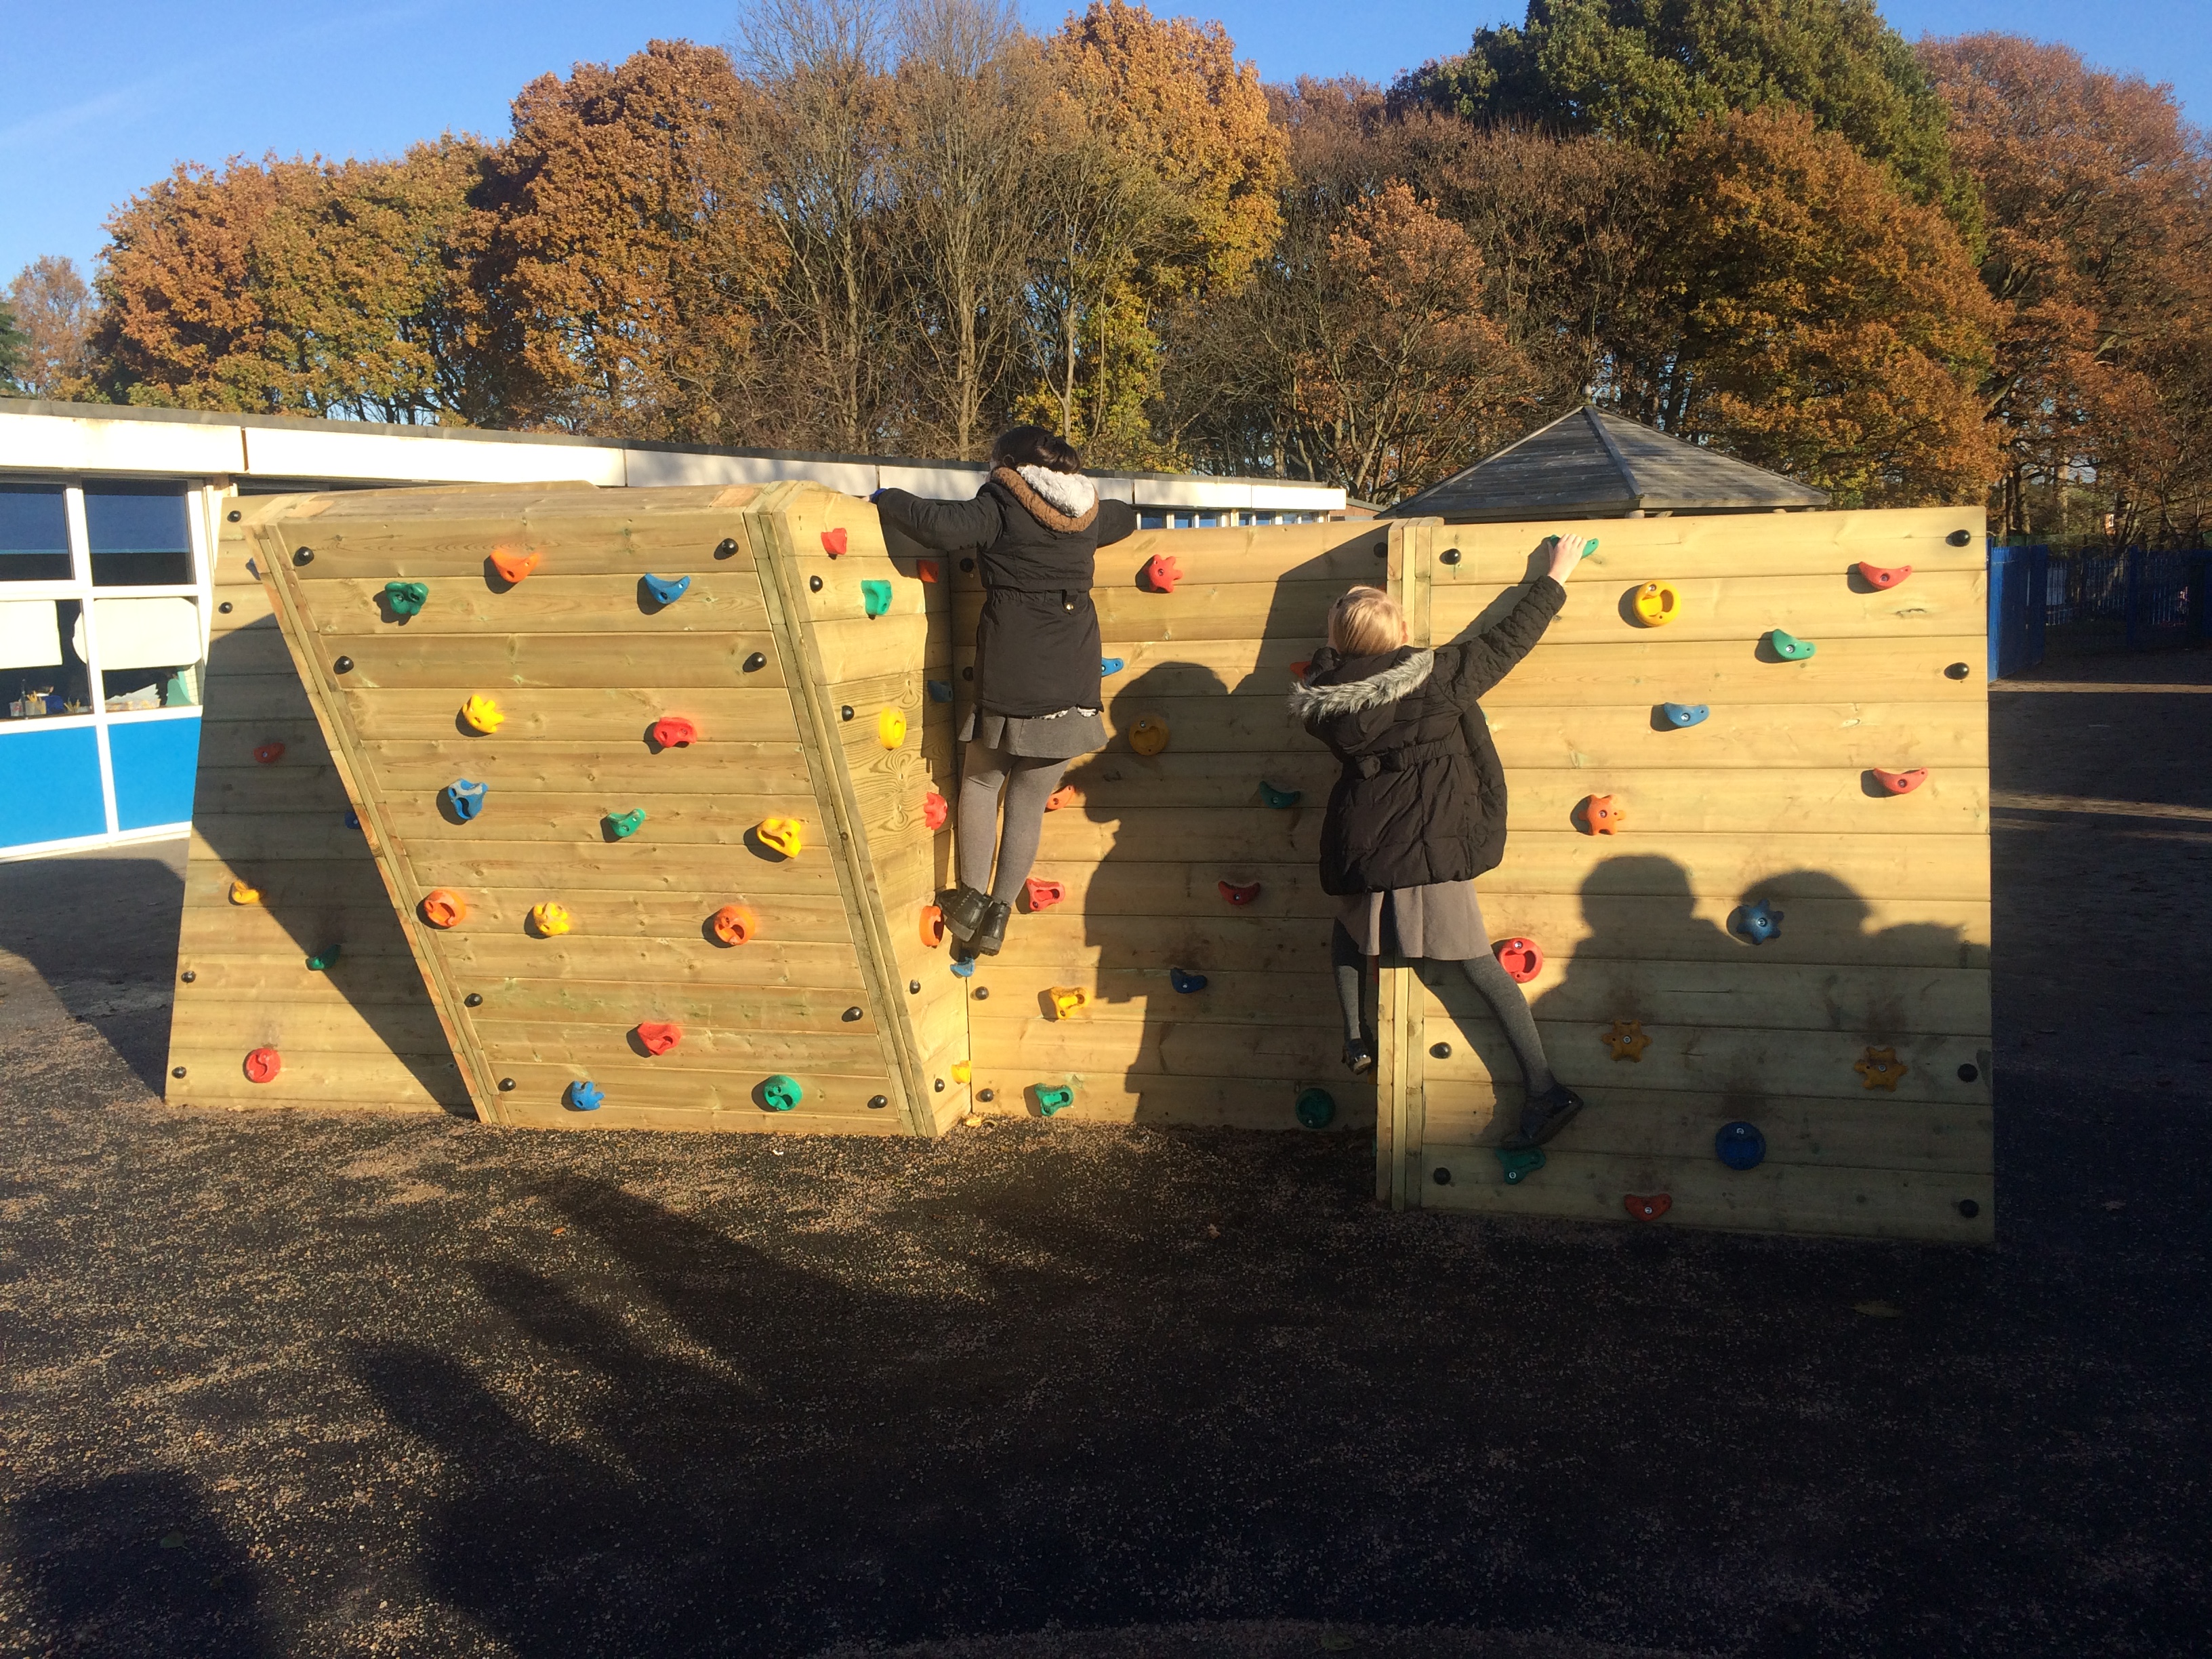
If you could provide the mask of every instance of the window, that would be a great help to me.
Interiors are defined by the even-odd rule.
[[[60,486],[0,485],[0,581],[70,581],[74,574],[70,556],[65,491]]]
[[[100,587],[150,586],[189,586],[194,580],[185,492],[179,485],[104,483],[85,488],[84,503],[94,586]]]
[[[81,640],[81,603],[76,599],[0,600],[0,718],[12,721],[90,713],[89,680]]]
[[[98,629],[102,694],[108,714],[155,708],[198,706],[200,689],[200,627],[198,609],[192,599],[181,597],[118,598],[98,597],[92,601],[94,626]],[[88,655],[82,620],[77,623],[76,647],[80,658]]]
[[[1164,513],[1158,511],[1146,511],[1139,513],[1139,528],[1148,530],[1158,530],[1168,527],[1168,517]]]

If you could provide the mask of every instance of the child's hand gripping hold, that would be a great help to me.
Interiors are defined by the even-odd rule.
[[[1583,558],[1597,548],[1598,538],[1574,535],[1550,537],[1551,552],[1548,574],[1552,579],[1564,585]]]

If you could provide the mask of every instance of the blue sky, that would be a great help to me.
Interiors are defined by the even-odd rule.
[[[211,0],[182,11],[170,0],[111,0],[94,8],[14,0],[8,20],[9,100],[0,112],[0,283],[35,255],[64,252],[88,268],[110,209],[184,159],[216,162],[234,154],[387,155],[445,129],[503,133],[510,97],[531,76],[582,60],[620,58],[656,35],[726,41],[735,18],[730,0],[400,0],[339,6],[325,0]],[[1154,11],[1218,16],[1267,79],[1350,72],[1376,79],[1463,46],[1474,27],[1522,16],[1522,0],[1348,5],[1342,0],[1225,0],[1212,6],[1153,0]],[[2212,125],[2211,0],[1886,0],[1885,15],[1906,37],[1998,28],[2074,43],[2094,64],[2172,82],[2196,122]],[[1067,5],[1023,0],[1033,27],[1054,27]]]

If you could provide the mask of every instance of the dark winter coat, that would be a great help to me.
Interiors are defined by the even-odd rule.
[[[975,641],[975,694],[980,708],[1011,717],[1040,717],[1076,708],[1101,708],[1099,623],[1091,594],[1097,548],[1127,538],[1138,526],[1130,503],[1098,499],[1089,514],[1071,516],[1042,498],[1019,473],[1003,466],[994,471],[971,501],[935,501],[890,488],[873,497],[884,520],[923,546],[948,555],[975,550],[987,593]]]
[[[1479,700],[1531,650],[1565,599],[1564,586],[1547,575],[1536,580],[1506,617],[1487,631],[1431,650],[1403,646],[1390,653],[1346,659],[1324,647],[1289,697],[1291,712],[1338,757],[1343,766],[1328,802],[1321,846],[1321,885],[1331,895],[1348,895],[1470,879],[1496,866],[1504,856],[1507,786]]]

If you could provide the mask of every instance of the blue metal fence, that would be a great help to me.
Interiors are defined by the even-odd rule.
[[[2049,588],[2051,568],[2048,547],[2039,546],[1992,546],[1990,550],[1988,635],[1989,678],[1995,681],[2039,665],[2044,659],[2045,622],[2050,605]]]
[[[2097,623],[2118,623],[2123,645],[2129,649],[2148,649],[2212,637],[2212,592],[2207,590],[2208,562],[2212,556],[2206,550],[2158,550],[2137,547],[2108,552],[2081,552],[2049,565],[2045,617],[2050,627],[2072,627]]]

